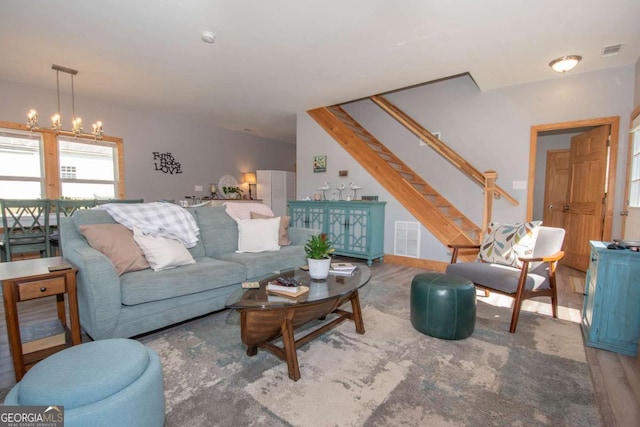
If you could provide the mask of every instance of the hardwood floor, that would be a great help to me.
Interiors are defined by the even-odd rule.
[[[640,418],[640,360],[608,351],[585,347],[597,399],[605,426],[638,426]],[[581,272],[561,265],[558,269],[559,313],[560,318],[580,323],[585,275]],[[11,357],[9,352],[4,317],[4,309],[2,305],[2,321],[0,325],[0,389],[10,388],[15,383]],[[409,284],[413,276],[424,270],[386,263],[384,264],[374,263],[372,270],[377,279]],[[22,303],[19,310],[22,322],[41,318],[50,318],[56,315],[54,300],[45,298]],[[551,315],[551,308],[547,297],[526,301],[523,305],[524,310]],[[495,305],[510,306],[513,299],[495,294],[482,299]],[[4,393],[0,393],[0,399],[3,399]],[[83,336],[84,341],[89,339]]]

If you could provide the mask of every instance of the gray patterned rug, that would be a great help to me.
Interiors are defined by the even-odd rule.
[[[349,321],[298,350],[302,378],[295,383],[288,378],[286,364],[268,352],[260,350],[256,356],[248,358],[241,343],[237,313],[224,311],[140,338],[160,354],[164,371],[168,426],[395,426],[537,426],[600,426],[601,422],[595,399],[578,324],[526,312],[522,313],[516,334],[508,334],[510,310],[479,302],[475,333],[470,338],[458,341],[444,341],[414,331],[409,320],[409,287],[371,281],[361,296],[366,334],[358,335]]]

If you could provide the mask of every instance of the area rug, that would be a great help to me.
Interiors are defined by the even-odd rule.
[[[457,341],[440,340],[415,332],[409,320],[409,286],[371,281],[364,290],[362,297],[365,335],[355,333],[353,322],[348,321],[297,350],[302,378],[295,383],[288,378],[286,364],[268,352],[260,350],[256,356],[248,357],[241,343],[237,313],[227,311],[213,314],[140,339],[158,352],[162,360],[167,408],[167,426],[454,426],[601,426],[578,324],[530,313],[522,313],[516,334],[508,333],[509,309],[478,302],[476,327],[472,337]]]

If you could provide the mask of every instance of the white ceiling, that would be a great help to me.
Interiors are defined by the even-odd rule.
[[[640,0],[245,0],[3,0],[0,9],[0,39],[1,43],[0,78],[55,90],[55,72],[49,67],[58,64],[80,70],[75,82],[77,95],[124,104],[202,115],[216,125],[235,130],[251,129],[256,135],[293,142],[295,138],[295,113],[317,107],[339,103],[466,72],[470,73],[482,90],[560,77],[546,65],[554,58],[568,54],[580,54],[584,58],[572,74],[637,63],[640,53]],[[617,56],[602,57],[602,47],[623,42],[623,48]],[[199,39],[204,29],[216,33],[215,44],[206,44]]]

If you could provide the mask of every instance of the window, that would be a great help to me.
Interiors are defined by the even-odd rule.
[[[61,179],[75,179],[76,177],[76,167],[74,166],[61,166]]]
[[[628,154],[632,156],[631,161],[631,170],[629,200],[629,207],[640,207],[640,115],[634,120],[632,133],[633,137],[632,148],[632,152]]]
[[[0,130],[0,198],[15,199],[31,199],[44,198],[43,190],[44,186],[43,171],[43,147],[41,135],[37,133],[6,131]]]
[[[124,198],[123,144],[122,139],[106,136],[100,141],[95,141],[91,135],[82,135],[77,138],[65,131],[57,135],[48,129],[35,129],[30,133],[23,124],[3,122],[0,131],[0,198],[32,199],[41,198],[57,199],[62,197],[69,198],[98,198],[103,199]]]
[[[115,179],[117,174],[116,149],[115,144],[91,142],[66,138],[59,138],[58,144],[59,150],[59,161],[62,166],[60,168],[61,196],[74,199],[81,198],[91,198],[106,199],[117,198],[117,183]]]

